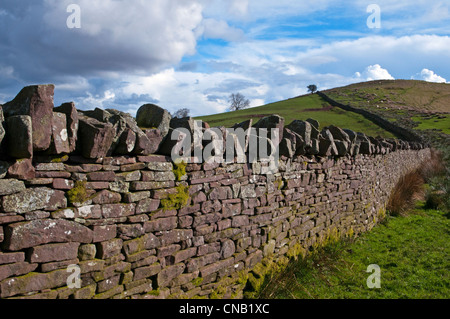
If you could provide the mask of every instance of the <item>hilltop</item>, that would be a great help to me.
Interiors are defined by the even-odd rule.
[[[450,133],[450,84],[429,82],[413,80],[379,80],[357,83],[342,87],[321,91],[337,102],[366,110],[381,117],[398,126],[413,130],[429,141],[439,141],[448,140]],[[333,124],[340,127],[362,132],[368,135],[388,138],[393,137],[392,133],[387,131],[361,115],[331,105],[316,94],[308,94],[281,101],[242,110],[206,116],[201,116],[197,118],[207,122],[212,126],[230,126],[234,124],[251,118],[256,119],[275,113],[285,118],[286,124],[295,119],[305,120],[311,118],[318,120],[323,127]]]

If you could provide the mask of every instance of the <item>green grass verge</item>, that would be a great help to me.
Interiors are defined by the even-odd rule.
[[[344,241],[328,246],[300,261],[291,263],[286,270],[268,283],[261,296],[262,298],[281,299],[299,298],[304,299],[365,299],[369,298],[390,299],[398,299],[402,298],[415,299],[421,298],[446,299],[450,298],[450,278],[449,274],[450,264],[450,224],[449,215],[437,210],[426,210],[422,207],[406,217],[390,217],[371,231],[351,241]],[[367,288],[367,278],[372,274],[367,272],[367,267],[371,264],[378,264],[381,270],[381,288]]]
[[[387,138],[395,137],[390,133],[358,114],[346,111],[336,107],[332,107],[316,94],[311,94],[298,97],[257,107],[250,108],[233,112],[229,112],[206,116],[197,117],[196,119],[203,120],[213,127],[218,126],[230,127],[235,124],[252,118],[256,123],[261,117],[277,114],[283,117],[286,125],[296,119],[300,120],[304,120],[311,118],[319,121],[321,128],[331,125],[335,125],[342,128],[346,128],[372,136],[381,136]]]

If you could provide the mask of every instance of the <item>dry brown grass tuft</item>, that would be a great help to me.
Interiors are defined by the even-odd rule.
[[[446,172],[446,168],[442,152],[434,149],[431,150],[431,155],[430,159],[422,163],[421,168],[420,166],[419,171],[421,175],[427,183],[434,177],[437,176],[444,174]]]
[[[423,200],[425,195],[424,184],[424,179],[420,173],[420,169],[407,173],[407,174],[401,177],[399,181],[390,196],[387,206],[388,212],[389,210],[392,215],[397,216],[395,215],[405,216],[410,209],[414,207],[415,202],[418,200]]]
[[[442,152],[432,149],[430,158],[422,163],[419,168],[401,177],[390,196],[387,207],[392,215],[396,215],[405,216],[410,209],[414,208],[416,201],[422,201],[426,199],[425,183],[427,183],[434,177],[445,173],[446,169],[443,159]]]

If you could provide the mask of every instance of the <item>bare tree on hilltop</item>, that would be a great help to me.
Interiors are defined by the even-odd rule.
[[[240,110],[246,108],[250,105],[250,101],[249,100],[245,98],[245,96],[239,93],[232,93],[229,98],[230,107],[230,111],[235,111]]]
[[[190,114],[190,110],[187,108],[182,108],[173,113],[173,116],[171,117],[176,118],[184,118],[189,116]]]

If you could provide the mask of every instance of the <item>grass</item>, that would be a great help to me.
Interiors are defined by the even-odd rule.
[[[343,241],[330,245],[300,261],[291,263],[284,272],[272,281],[278,284],[265,287],[260,298],[283,299],[376,299],[398,299],[402,298],[415,299],[448,299],[450,295],[450,277],[448,272],[450,268],[450,221],[444,211],[430,210],[425,210],[422,203],[406,217],[396,216],[390,216],[371,231],[355,239]],[[377,264],[381,270],[381,288],[368,289],[367,280],[371,273],[367,273],[367,267],[372,264]]]
[[[450,114],[440,114],[438,115],[429,115],[415,116],[410,118],[418,125],[414,129],[421,130],[438,130],[446,134],[450,134]]]
[[[339,102],[346,104],[350,103],[352,106],[376,109],[377,107],[392,110],[403,110],[418,111],[423,113],[436,112],[450,112],[450,84],[440,83],[432,83],[423,81],[411,80],[379,80],[353,84],[344,87],[331,89],[323,92]]]
[[[303,120],[310,118],[318,120],[322,128],[331,125],[335,125],[342,128],[346,128],[372,136],[381,136],[387,138],[395,137],[390,132],[386,131],[367,119],[360,115],[352,112],[348,112],[336,107],[332,107],[315,93],[294,98],[257,107],[231,112],[222,113],[213,115],[197,117],[197,118],[206,122],[211,126],[223,126],[230,127],[235,124],[252,118],[255,124],[261,117],[277,114],[281,116],[285,119],[285,125],[296,119]]]

